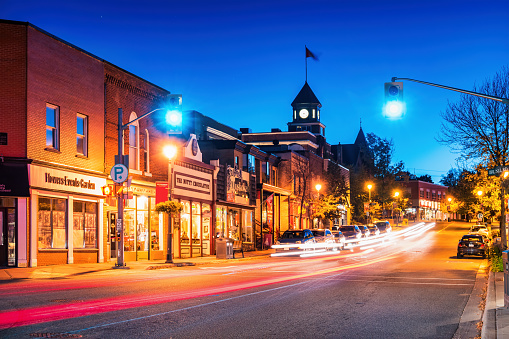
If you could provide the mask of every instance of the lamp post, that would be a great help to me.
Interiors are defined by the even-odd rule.
[[[177,150],[176,146],[172,145],[168,145],[164,147],[163,151],[165,155],[169,160],[168,169],[168,201],[171,201],[172,197],[172,170],[173,160],[177,154]],[[172,234],[173,232],[172,217],[171,213],[168,213],[168,222],[167,245],[167,254],[166,263],[173,263],[172,252]]]
[[[157,111],[163,110],[166,108],[157,108],[125,124],[122,124],[123,118],[123,113],[122,108],[118,108],[118,134],[117,138],[118,142],[118,153],[115,157],[115,164],[124,165],[128,170],[129,164],[128,156],[123,156],[123,131],[138,120],[140,120]],[[124,203],[123,190],[119,195],[117,192],[117,232],[120,233],[120,238],[118,243],[117,256],[117,263],[115,264],[115,268],[127,268],[124,259],[124,225],[123,221],[124,217]],[[123,182],[116,182],[123,186]],[[127,179],[127,175],[125,175],[125,179]]]
[[[367,186],[369,194],[368,212],[368,223],[371,223],[369,222],[371,218],[371,190],[373,186],[372,184],[368,184]]]
[[[321,187],[322,187],[321,184],[316,184],[315,187],[317,191],[318,197],[318,201],[320,197],[319,194]],[[322,228],[320,226],[320,218],[318,218],[318,228]]]
[[[399,201],[400,192],[399,191],[395,191],[394,194],[394,198],[398,199],[397,200],[398,203]],[[399,211],[398,214],[396,217],[396,224],[398,227],[399,221]],[[399,204],[397,204],[397,208],[399,208]],[[394,207],[393,209],[393,217],[394,215]]]

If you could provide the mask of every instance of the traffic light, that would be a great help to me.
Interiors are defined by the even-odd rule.
[[[168,102],[168,109],[165,116],[165,119],[167,127],[167,134],[182,134],[182,127],[183,123],[182,116],[182,95],[178,94],[176,95],[170,95]]]
[[[115,194],[113,186],[115,185],[106,185],[101,187],[102,193],[105,196],[114,196]]]
[[[406,107],[405,103],[403,99],[403,82],[389,82],[385,84],[385,95],[384,116],[390,119],[397,119],[402,117],[406,112]]]

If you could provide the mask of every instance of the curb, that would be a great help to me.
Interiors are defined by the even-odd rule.
[[[483,324],[481,331],[481,338],[486,339],[497,339],[496,320],[496,294],[494,273],[490,269],[489,275],[487,293],[486,300],[486,304],[482,319]]]

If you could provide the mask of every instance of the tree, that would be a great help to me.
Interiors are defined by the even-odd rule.
[[[452,149],[460,153],[465,160],[473,160],[479,162],[488,168],[507,165],[509,161],[509,105],[494,100],[463,94],[457,103],[448,103],[446,111],[440,114],[444,120],[441,126],[441,135],[437,140],[442,143],[449,145]],[[475,86],[472,91],[503,98],[509,98],[509,67],[505,66],[492,79],[488,79],[479,87]],[[507,248],[507,236],[505,222],[505,204],[502,194],[500,200],[501,217],[500,225],[503,247]]]
[[[401,161],[395,164],[392,163],[392,158],[394,151],[394,145],[392,139],[381,138],[372,133],[368,133],[367,136],[368,146],[373,156],[374,164],[372,171],[375,181],[375,190],[376,194],[372,194],[372,200],[378,200],[381,204],[382,210],[382,214],[385,213],[385,204],[390,201],[394,190],[398,188],[398,184],[395,179],[397,174],[403,171],[405,165]]]
[[[433,181],[430,175],[426,174],[424,175],[420,175],[422,176],[417,177],[417,180],[430,183],[433,183]]]

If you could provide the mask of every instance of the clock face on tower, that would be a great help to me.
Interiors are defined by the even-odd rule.
[[[307,109],[301,109],[299,112],[299,114],[300,118],[305,119],[309,116],[309,113]]]

